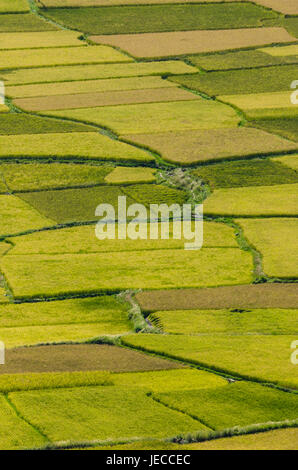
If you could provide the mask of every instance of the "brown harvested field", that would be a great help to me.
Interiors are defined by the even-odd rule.
[[[107,370],[115,372],[160,370],[182,368],[181,364],[172,361],[161,359],[135,351],[110,345],[81,344],[24,347],[6,350],[6,363],[0,367],[0,374],[32,373],[55,372],[91,371],[95,370]]]
[[[244,158],[247,156],[273,154],[281,153],[294,150],[298,148],[298,144],[260,130],[252,128],[238,127],[239,128],[221,129],[195,130],[179,132],[158,133],[154,134],[122,135],[122,137],[127,140],[150,148],[156,152],[160,153],[164,160],[185,165],[212,160],[218,160],[228,158]]]
[[[267,44],[282,43],[297,41],[297,39],[290,35],[284,28],[278,27],[271,27],[267,28],[250,28],[226,30],[208,30],[136,34],[107,35],[93,35],[88,38],[96,44],[106,44],[118,47],[136,57],[163,57],[204,52],[209,52],[248,47],[251,46],[263,46]]]
[[[246,285],[217,287],[213,288],[189,289],[150,291],[141,292],[136,295],[136,299],[139,303],[143,311],[150,312],[162,310],[214,309],[235,308],[298,308],[298,284],[288,284],[268,284]]]
[[[200,96],[177,87],[170,88],[150,89],[139,90],[119,91],[92,93],[73,94],[65,95],[17,99],[13,102],[19,107],[28,111],[44,111],[96,107],[114,105],[159,102],[176,101],[183,101],[200,99]]]
[[[297,15],[298,13],[298,4],[297,0],[251,0],[249,1],[253,1],[258,4],[272,9],[279,12],[290,15]]]

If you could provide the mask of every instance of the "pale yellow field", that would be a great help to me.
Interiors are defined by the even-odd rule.
[[[18,49],[52,47],[79,46],[83,46],[86,44],[78,39],[79,33],[70,31],[50,31],[48,32],[25,32],[3,33],[0,34],[0,49]]]
[[[291,107],[296,108],[291,103],[291,90],[287,91],[276,92],[266,93],[247,94],[239,95],[226,95],[218,96],[219,99],[227,103],[230,103],[244,110],[265,109],[278,109]],[[298,115],[298,107],[296,105],[297,111]]]
[[[298,224],[298,218],[267,218],[265,219],[237,219],[237,221],[243,229],[245,235],[252,244],[260,251],[263,256],[263,260],[264,270],[266,274],[272,277],[298,278],[298,240],[297,236]]]
[[[290,42],[297,40],[283,28],[277,27],[271,27],[267,28],[250,28],[227,30],[209,30],[155,33],[135,34],[109,35],[108,36],[98,35],[90,36],[89,39],[98,44],[107,44],[115,46],[127,51],[135,57],[162,57],[205,52],[219,51],[229,49],[242,48],[252,46],[262,46],[268,44]]]
[[[7,96],[14,98],[36,97],[47,96],[45,97],[69,94],[86,94],[98,92],[149,89],[176,87],[179,84],[165,80],[158,76],[135,76],[137,77],[122,78],[92,80],[84,81],[73,81],[58,83],[48,83],[31,85],[7,86],[6,91]]]
[[[296,45],[283,46],[279,47],[268,47],[259,49],[259,51],[269,54],[269,55],[278,57],[281,56],[287,56],[298,55],[298,45],[294,44]]]
[[[155,176],[156,171],[155,169],[140,167],[117,167],[105,177],[105,181],[110,184],[114,184],[143,183],[150,183],[155,181]]]
[[[132,59],[118,51],[110,47],[98,45],[100,46],[90,46],[46,48],[37,49],[0,51],[0,69],[19,68],[25,68],[45,66],[83,64],[97,63],[132,62]]]
[[[298,5],[297,0],[249,0],[254,2],[282,13],[290,15],[297,15],[298,13]]]
[[[281,215],[294,216],[297,214],[298,200],[298,184],[284,184],[282,185],[268,186],[248,187],[221,189],[215,190],[209,198],[204,203],[204,212],[207,214],[212,214],[232,216],[274,216]]]

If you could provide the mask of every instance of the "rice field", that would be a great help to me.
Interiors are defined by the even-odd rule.
[[[80,341],[100,336],[106,334],[120,334],[126,332],[131,331],[132,325],[128,319],[127,315],[126,306],[118,302],[112,297],[103,297],[105,296],[87,299],[72,299],[60,301],[26,304],[12,304],[0,306],[1,323],[0,334],[1,340],[4,341],[7,348],[51,342],[57,342]],[[2,373],[2,367],[0,373]]]
[[[256,248],[262,253],[264,270],[266,274],[272,277],[283,278],[298,278],[297,263],[297,232],[298,222],[296,218],[291,219],[287,218],[277,218],[269,219],[238,219],[239,224],[243,228],[245,235]]]
[[[8,190],[15,192],[40,190],[73,187],[104,184],[106,176],[122,167],[113,167],[106,164],[96,166],[67,163],[69,164],[59,163],[28,163],[24,164],[18,163],[2,163],[0,166],[0,174],[5,180],[7,186],[4,190]],[[123,183],[126,183],[125,173],[123,175]]]
[[[152,58],[177,56],[187,54],[192,54],[204,52],[214,52],[229,49],[244,48],[248,47],[270,45],[274,43],[287,43],[296,41],[294,36],[290,34],[282,27],[270,27],[266,28],[254,28],[211,30],[188,31],[178,32],[144,33],[140,34],[98,35],[92,35],[88,38],[95,43],[111,45],[122,49],[129,52],[132,56],[139,58]]]
[[[149,251],[135,251],[133,258],[130,252],[107,252],[104,257],[97,253],[85,254],[34,255],[29,258],[25,255],[11,256],[6,255],[3,259],[1,266],[16,299],[53,297],[78,294],[111,293],[132,288],[150,289],[192,287],[205,287],[209,286],[245,284],[252,281],[252,261],[251,254],[238,249],[212,248],[207,248],[196,252],[180,249],[154,250],[154,258]],[[172,265],[167,262],[170,256]]]
[[[1,63],[0,70],[10,69],[19,68],[17,69],[27,68],[48,66],[96,63],[130,62],[133,61],[129,57],[110,47],[106,46],[88,46],[83,47],[80,45],[77,47],[56,47],[36,49],[5,50],[0,51],[0,59]]]
[[[124,5],[101,8],[57,8],[43,11],[45,16],[69,28],[91,34],[102,34],[107,35],[129,33],[146,33],[170,31],[208,30],[212,29],[217,30],[222,29],[261,26],[264,19],[274,19],[278,16],[275,12],[264,9],[254,4],[245,3],[225,4],[183,4],[176,5],[170,3],[166,5]],[[159,18],[163,18],[162,23]]]
[[[170,205],[174,203],[181,204],[185,201],[185,194],[181,191],[160,185],[134,185],[123,188],[116,186],[111,187],[101,186],[86,188],[69,189],[19,193],[18,196],[43,215],[59,223],[63,223],[81,221],[97,221],[98,217],[94,213],[99,204],[110,204],[114,207],[116,218],[118,215],[118,198],[122,196],[127,196],[127,206],[135,202],[142,203],[154,204],[166,203]]]
[[[95,108],[103,106],[123,105],[127,104],[148,103],[188,101],[199,100],[199,96],[177,87],[171,87],[167,88],[163,88],[122,91],[103,92],[93,93],[87,93],[68,95],[59,95],[59,99],[55,96],[46,97],[24,98],[14,100],[15,105],[27,111],[48,111],[57,110],[86,108],[90,107]]]
[[[12,195],[0,195],[0,205],[1,207],[0,211],[1,215],[0,232],[1,236],[20,233],[43,228],[44,227],[48,227],[54,225],[53,221],[43,216],[25,202],[18,198]]]
[[[108,160],[131,161],[140,161],[147,162],[154,161],[154,157],[147,152],[119,141],[110,138],[96,132],[79,132],[61,133],[53,132],[50,140],[47,134],[38,134],[11,136],[0,136],[0,158],[31,158],[59,160]]]
[[[206,201],[204,205],[206,214],[214,214],[228,216],[267,216],[295,216],[297,211],[297,183],[287,184],[268,186],[247,187],[239,188],[225,188],[215,189],[211,196]]]
[[[56,82],[44,84],[9,86],[6,87],[6,91],[7,95],[13,98],[44,97],[63,95],[73,95],[94,93],[103,92],[134,90],[154,89],[169,88],[178,86],[175,83],[165,80],[158,76],[148,76],[144,76],[123,78],[105,79],[83,81]]]
[[[132,252],[136,249],[138,251],[170,249],[179,249],[184,248],[185,239],[173,239],[173,224],[169,223],[169,240],[164,239],[150,240],[149,235],[147,240],[138,239],[134,240],[127,239],[123,240],[117,238],[114,240],[99,240],[94,236],[95,230],[95,224],[65,228],[57,230],[37,232],[29,234],[24,237],[14,237],[14,245],[11,249],[11,253],[16,255],[35,254],[100,253],[128,251]],[[204,242],[203,246],[206,248],[238,248],[234,235],[233,229],[222,224],[218,224],[213,222],[205,222],[204,227]],[[161,232],[163,223],[158,223],[158,231]],[[147,227],[148,235],[151,227]]]
[[[203,92],[211,96],[226,95],[237,95],[253,93],[268,93],[284,91],[288,91],[290,96],[290,85],[293,80],[293,74],[295,74],[296,65],[284,65],[282,66],[272,66],[249,69],[250,70],[240,70],[216,71],[209,74],[196,74],[189,76],[171,77],[171,80],[175,82],[197,91]]]
[[[149,321],[161,328],[165,333],[194,335],[219,333],[222,334],[268,334],[275,335],[298,333],[297,322],[298,309],[238,309],[229,308],[231,309],[188,310],[158,311],[149,316]]]
[[[225,128],[236,127],[239,121],[239,117],[233,109],[217,101],[211,101],[198,97],[198,99],[193,101],[176,101],[165,103],[156,103],[114,106],[107,106],[103,108],[88,108],[58,111],[48,111],[46,115],[51,115],[57,117],[83,121],[89,123],[106,126],[121,135],[130,134],[157,133],[161,130],[168,131],[199,129],[209,129],[215,126],[218,128]]]
[[[151,335],[130,335],[122,338],[123,343],[143,350],[157,353],[161,355],[201,365],[247,379],[252,379],[257,381],[274,383],[286,387],[297,389],[298,385],[298,377],[296,367],[290,362],[291,344],[297,337],[293,335],[222,335],[205,335],[199,336],[177,335]]]
[[[295,168],[295,163],[298,170],[297,156],[293,155],[280,157],[261,159],[262,158],[241,161],[241,160],[220,163],[216,163],[212,165],[201,166],[200,168],[193,170],[194,174],[205,181],[213,188],[241,187],[258,186],[265,186],[294,183],[298,183],[298,174]]]
[[[90,80],[99,79],[122,78],[146,76],[161,76],[179,74],[192,74],[198,72],[195,67],[188,65],[181,61],[169,60],[170,61],[155,62],[135,63],[76,65],[66,67],[62,66],[14,70],[0,73],[5,79],[7,85],[36,84],[57,82]]]
[[[216,309],[263,309],[276,308],[289,309],[298,307],[298,296],[296,284],[286,284],[263,284],[249,285],[227,286],[214,288],[200,289],[182,289],[167,291],[166,290],[141,292],[136,295],[136,299],[144,312],[151,312],[163,310]]]
[[[242,127],[235,127],[231,128],[218,128],[214,129],[210,128],[202,130],[198,129],[194,130],[175,131],[150,134],[124,134],[123,138],[128,141],[151,148],[154,151],[159,153],[163,159],[169,162],[184,165],[193,165],[196,163],[201,163],[227,159],[239,159],[252,156],[274,154],[293,150],[298,145],[289,141],[257,129]]]
[[[296,45],[291,46],[271,47],[256,49],[233,51],[225,51],[217,53],[202,54],[188,56],[188,60],[194,65],[207,71],[216,71],[234,69],[245,69],[257,67],[271,66],[285,64],[297,63],[297,55],[291,55],[292,51],[296,51]],[[269,53],[274,50],[274,55]]]
[[[2,33],[0,35],[0,50],[19,49],[28,49],[56,47],[77,46],[84,45],[78,38],[78,33],[70,31],[49,31],[45,32],[41,31],[42,32],[24,32]]]
[[[160,438],[171,436],[177,432],[184,433],[207,428],[202,424],[188,416],[167,408],[148,397],[144,391],[136,389],[129,390],[123,387],[82,387],[71,389],[16,392],[9,394],[10,399],[26,418],[48,436],[50,440],[55,441],[107,440],[128,439],[134,437],[149,437],[153,435]]]
[[[133,450],[296,449],[298,412],[296,355],[298,298],[297,282],[297,109],[290,101],[297,70],[298,14],[296,0],[189,0],[0,0],[0,340],[5,346],[5,364],[0,364],[0,450],[56,449]],[[174,205],[203,203],[204,223],[197,228],[193,219],[178,236],[172,212]],[[118,220],[119,197],[126,198],[127,221]],[[144,218],[150,206],[155,222],[137,223],[132,217]],[[162,221],[164,205],[169,207],[170,223]],[[100,216],[97,208],[102,203],[113,206]],[[189,249],[192,241],[199,243],[201,249]],[[104,224],[115,213],[115,224]]]
[[[0,13],[26,13],[30,11],[28,3],[26,0],[1,0],[0,3]]]
[[[242,383],[240,382],[209,390],[178,391],[158,394],[157,397],[164,403],[189,415],[196,417],[209,427],[219,430],[232,427],[236,425],[245,426],[256,422],[281,421],[287,419],[295,419],[298,411],[298,398],[296,394],[290,394],[272,389],[267,390],[261,385]]]

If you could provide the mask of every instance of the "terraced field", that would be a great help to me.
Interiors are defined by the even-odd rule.
[[[297,449],[298,405],[298,367],[291,359],[297,337],[298,297],[297,281],[298,107],[290,100],[297,74],[298,52],[297,2],[293,0],[203,0],[42,0],[0,0],[0,80],[6,87],[0,103],[0,340],[5,343],[6,364],[0,366],[0,450],[41,449],[152,450]],[[163,220],[162,207],[177,208],[189,204],[188,232],[195,237],[195,205],[204,204],[202,249],[184,249],[190,238],[185,228],[177,237],[177,222],[170,209],[170,223]],[[117,207],[124,199],[131,210],[124,221]],[[115,210],[102,209],[103,223],[99,224],[99,204],[110,204]],[[155,204],[150,223],[143,219],[151,204]]]

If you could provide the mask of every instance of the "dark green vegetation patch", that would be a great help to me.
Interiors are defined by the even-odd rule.
[[[203,179],[205,182],[209,183],[212,188],[221,187],[265,186],[270,185],[292,183],[298,183],[298,172],[285,166],[281,163],[273,161],[267,158],[268,159],[257,159],[227,162],[214,164],[202,167],[193,171],[196,176]]]
[[[94,132],[94,127],[93,127],[79,123],[43,117],[20,113],[2,113],[0,116],[0,135],[34,134],[48,133],[77,132]]]
[[[171,77],[170,80],[192,89],[206,93],[211,96],[224,95],[228,95],[282,91],[290,90],[290,85],[296,75],[297,65],[286,65],[284,66],[278,66],[266,67],[248,70],[219,71],[206,74],[194,74],[189,76],[183,75]]]
[[[47,31],[51,31],[59,29],[52,24],[51,24],[41,19],[35,15],[31,14],[5,14],[1,19],[0,28],[0,32],[24,32]]]
[[[262,119],[255,121],[248,121],[248,125],[270,132],[295,141],[298,141],[298,127],[296,118],[283,118],[279,119]]]
[[[204,70],[211,71],[248,68],[260,67],[287,64],[292,64],[298,62],[297,56],[272,56],[259,50],[240,50],[242,51],[226,52],[202,55],[193,55],[188,57],[188,60],[194,65],[203,68]]]
[[[127,205],[137,202],[149,204],[154,203],[158,204],[163,203],[172,204],[173,202],[182,204],[185,200],[185,193],[181,191],[163,186],[148,184],[150,185],[133,185],[125,188],[117,187],[109,187],[105,186],[89,188],[57,190],[28,193],[22,193],[18,196],[31,205],[42,214],[58,223],[63,223],[81,221],[94,221],[99,219],[95,215],[96,207],[101,203],[112,204],[117,216],[118,197],[127,195]]]
[[[238,3],[234,4],[198,5],[175,5],[171,4],[163,5],[128,6],[115,6],[100,8],[55,8],[45,12],[44,15],[65,26],[92,34],[112,34],[175,31],[207,29],[223,29],[262,26],[262,19],[273,19],[279,16],[275,13],[255,5]]]

